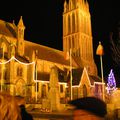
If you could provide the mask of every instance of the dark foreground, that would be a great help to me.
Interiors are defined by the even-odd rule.
[[[56,112],[44,113],[46,112],[37,111],[33,110],[35,111],[29,111],[30,115],[31,113],[33,117],[34,119],[35,120],[72,120],[72,112],[68,111]]]
[[[33,111],[28,111],[33,117],[34,120],[73,120],[72,117],[73,119],[72,112],[68,110],[67,111],[57,112],[53,111],[55,112],[45,113],[47,112],[42,112],[38,110],[31,110]],[[120,118],[118,118],[110,116],[106,116],[105,120],[120,120]]]

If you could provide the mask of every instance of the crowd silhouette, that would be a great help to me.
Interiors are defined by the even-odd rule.
[[[29,114],[26,110],[23,100],[21,100],[17,98],[6,93],[4,93],[0,92],[0,120],[33,120],[32,115]]]

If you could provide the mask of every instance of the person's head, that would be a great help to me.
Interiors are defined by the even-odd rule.
[[[85,98],[81,98],[70,101],[69,104],[73,105],[75,108],[73,114],[73,120],[86,120],[84,119],[89,120],[103,120],[105,116],[107,113],[106,103],[100,99],[99,98],[91,97],[83,97]]]
[[[15,102],[14,97],[13,97],[10,95],[5,94],[1,93],[0,94],[0,120],[21,120],[21,116],[19,107],[18,106]]]
[[[18,106],[24,105],[24,107],[26,103],[25,102],[25,98],[21,96],[14,96],[15,98],[15,102],[16,102]]]

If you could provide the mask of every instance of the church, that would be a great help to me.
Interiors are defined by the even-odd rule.
[[[35,102],[41,103],[42,99],[49,97],[49,93],[53,86],[57,91],[57,95],[59,93],[60,103],[66,103],[67,99],[73,99],[82,97],[87,96],[94,96],[101,97],[102,93],[101,80],[97,74],[97,69],[96,65],[94,61],[93,52],[93,43],[91,23],[91,15],[90,15],[88,2],[83,0],[69,0],[69,3],[65,0],[64,4],[63,17],[63,49],[62,51],[52,48],[37,44],[24,39],[25,30],[24,19],[21,15],[20,19],[16,26],[14,22],[12,23],[2,20],[0,20],[0,88],[1,92],[6,92],[12,95],[17,96],[22,96],[26,98],[26,102],[30,103]]]

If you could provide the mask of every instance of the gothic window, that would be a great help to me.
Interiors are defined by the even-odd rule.
[[[17,69],[17,76],[19,76],[19,66]]]
[[[86,17],[86,32],[88,35],[88,27],[89,29],[88,24],[88,17]]]
[[[72,17],[72,33],[76,32],[75,31],[75,14],[73,12]]]
[[[79,19],[78,21],[79,17],[78,19],[78,13],[76,13],[76,23],[75,21],[76,25],[76,32],[78,32],[79,28]]]
[[[82,23],[83,27],[82,25],[83,29],[83,33],[85,33],[85,19],[83,15],[83,22],[82,20],[83,25]]]
[[[7,70],[5,68],[4,73],[4,79],[7,80]]]
[[[86,33],[86,17],[84,17],[84,33]]]
[[[73,47],[71,45],[71,38],[69,36],[69,48]]]
[[[72,35],[72,48],[75,48],[74,37]]]
[[[91,27],[90,18],[88,18],[88,35],[91,35]]]
[[[66,35],[66,17],[64,15],[64,20],[63,24],[64,28],[63,30],[64,30],[63,34]]]
[[[63,93],[63,85],[60,85],[60,93]]]
[[[18,67],[17,70],[17,76],[22,76],[23,72],[23,69],[20,67]]]
[[[83,21],[84,23],[83,16],[81,13],[81,21],[80,26],[81,24],[80,28],[81,26],[81,32],[83,32],[83,28],[84,27],[83,23],[84,25]]]
[[[83,97],[87,97],[87,89],[86,85],[83,85]]]
[[[44,83],[42,86],[42,92],[41,90],[42,96],[40,97],[44,98],[48,97],[46,95],[46,85]]]
[[[15,91],[16,95],[18,95],[24,96],[26,93],[25,92],[25,88],[23,79],[19,79],[19,80],[16,84],[15,89],[16,93]]]
[[[71,24],[70,18],[70,14],[68,17],[68,34],[70,34],[71,30],[71,25],[70,22]]]
[[[35,91],[38,92],[39,90],[39,83],[37,83],[39,82],[35,83]]]

